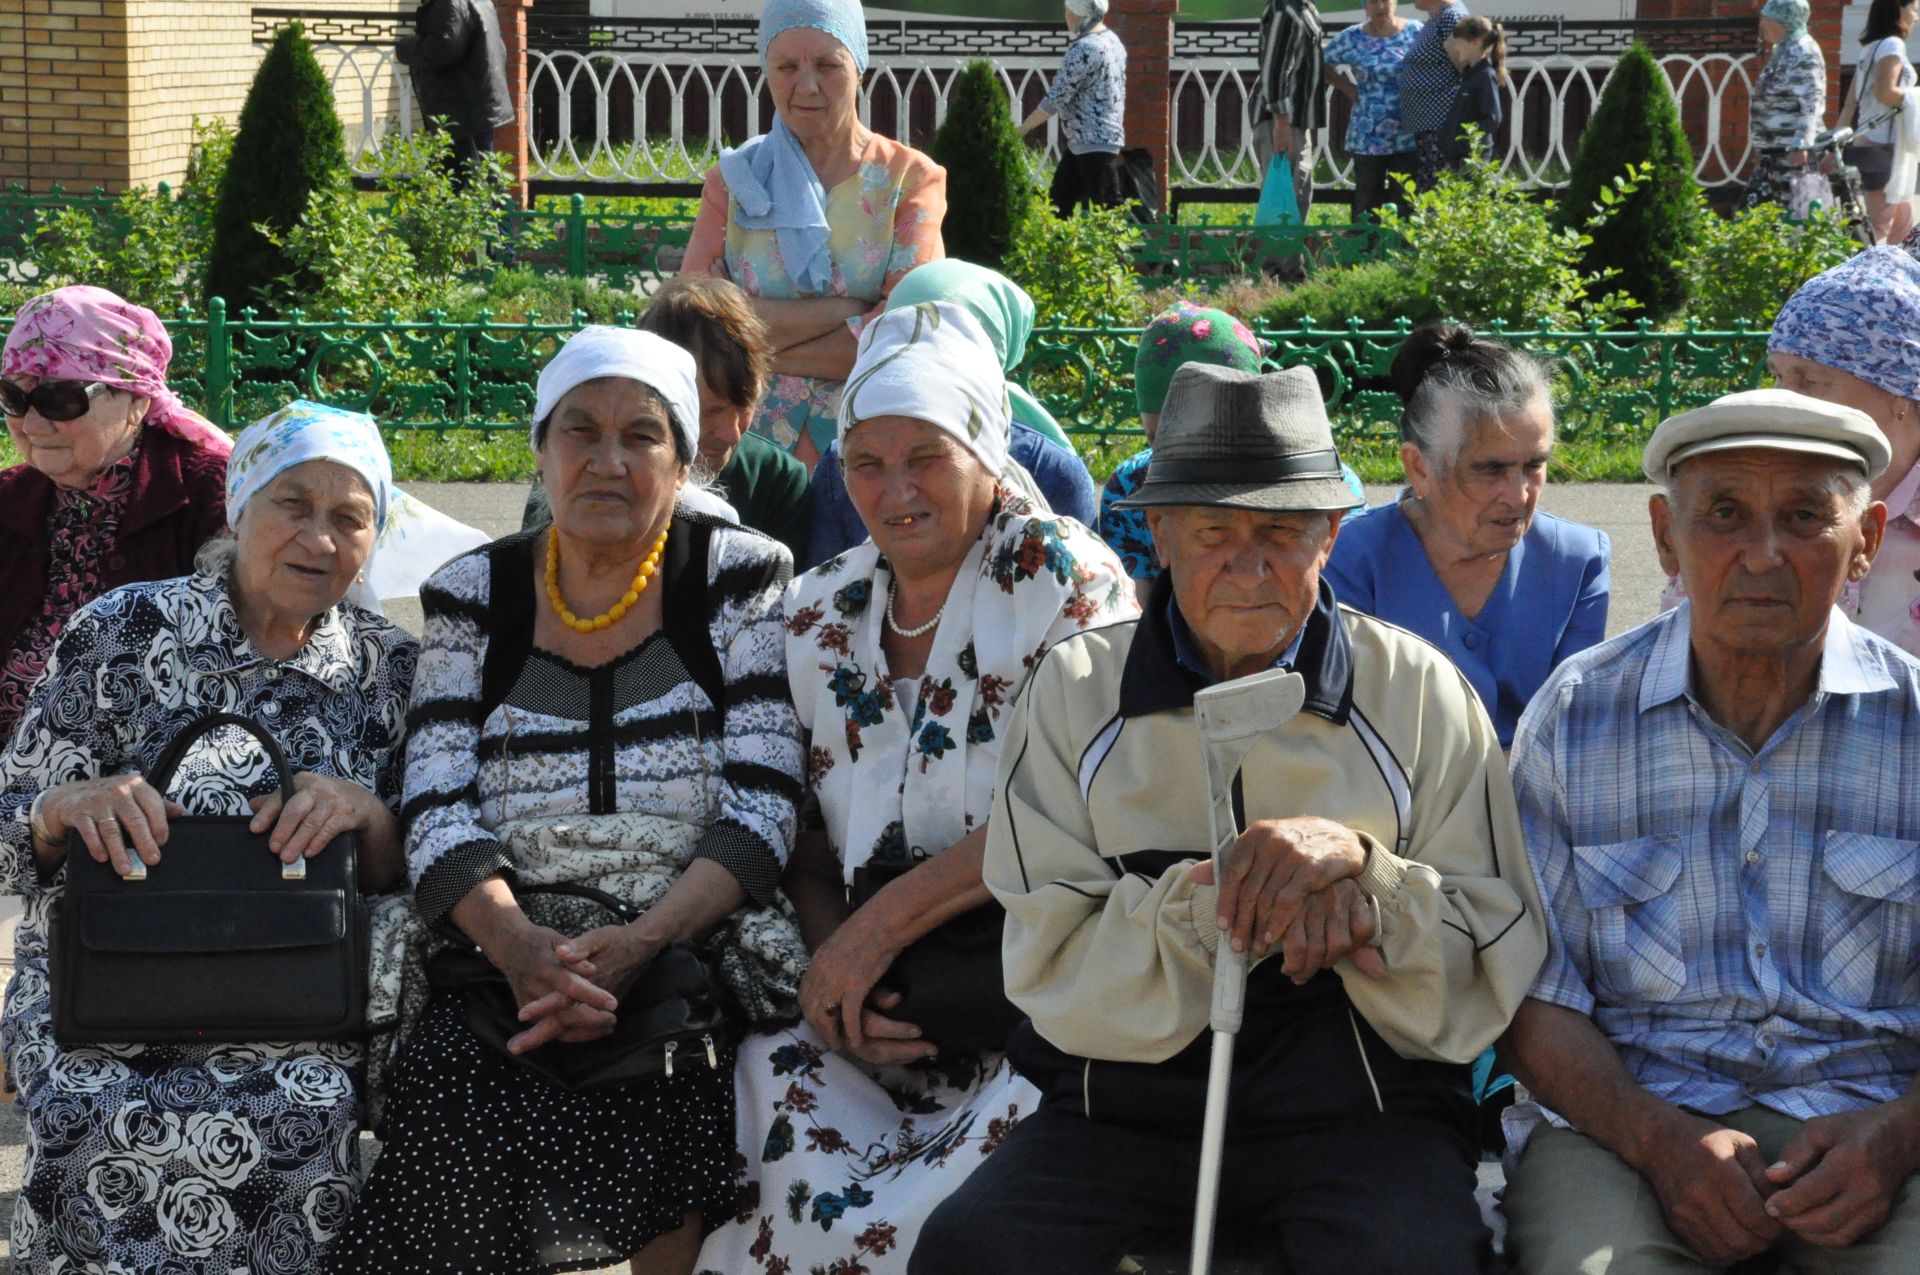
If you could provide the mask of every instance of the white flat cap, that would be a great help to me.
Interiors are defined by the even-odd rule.
[[[1649,479],[1660,483],[1683,461],[1706,453],[1742,449],[1769,449],[1826,457],[1861,467],[1870,481],[1885,471],[1891,460],[1890,444],[1872,418],[1863,412],[1782,389],[1770,388],[1728,394],[1707,405],[1667,418],[1657,427],[1644,452],[1643,469]]]

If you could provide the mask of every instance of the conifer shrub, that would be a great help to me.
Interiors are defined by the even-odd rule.
[[[1010,110],[1008,95],[989,61],[975,60],[963,69],[952,88],[947,114],[931,143],[929,155],[946,169],[948,207],[942,231],[947,255],[992,268],[1000,268],[1037,199],[1038,191],[1027,164],[1025,147]]]
[[[1672,93],[1650,50],[1635,42],[1616,65],[1580,141],[1568,185],[1558,200],[1556,227],[1586,231],[1591,239],[1582,262],[1587,273],[1604,278],[1595,291],[1600,297],[1622,292],[1642,304],[1648,317],[1661,321],[1680,310],[1688,298],[1688,280],[1684,266],[1701,232],[1701,198],[1694,174],[1694,160]],[[1632,195],[1597,224],[1595,214],[1603,211],[1602,192],[1630,170],[1645,170]]]
[[[225,297],[231,312],[249,305],[270,311],[276,296],[319,292],[320,280],[302,277],[282,245],[274,243],[300,223],[315,190],[335,187],[349,176],[343,129],[335,110],[332,93],[300,22],[280,27],[254,78],[244,105],[215,210],[212,245],[205,276],[206,295]]]

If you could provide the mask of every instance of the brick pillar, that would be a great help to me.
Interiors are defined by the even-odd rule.
[[[1106,21],[1121,38],[1128,55],[1126,83],[1126,136],[1129,147],[1146,147],[1153,153],[1164,212],[1167,205],[1171,140],[1170,66],[1173,40],[1173,22],[1179,0],[1113,0]]]
[[[530,203],[529,170],[530,99],[528,94],[527,13],[531,0],[494,0],[506,54],[506,73],[510,97],[514,104],[515,120],[496,131],[494,148],[508,157],[509,166],[515,180],[515,198],[522,209]]]
[[[0,184],[19,182],[38,194],[57,182],[76,194],[97,184],[115,193],[129,184],[127,0],[0,0]]]

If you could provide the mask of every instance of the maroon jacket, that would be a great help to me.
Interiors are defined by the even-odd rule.
[[[141,441],[134,481],[114,547],[99,569],[104,589],[188,574],[199,546],[225,528],[225,461],[156,427],[149,427]],[[53,507],[55,488],[51,480],[25,464],[0,472],[0,640],[8,651],[43,603],[47,586],[50,546],[47,523]]]

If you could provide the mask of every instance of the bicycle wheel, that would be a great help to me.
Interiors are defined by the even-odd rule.
[[[1872,248],[1876,241],[1871,221],[1866,212],[1858,168],[1848,165],[1839,165],[1831,176],[1831,183],[1835,198],[1835,207],[1842,222],[1853,236],[1865,247]]]

